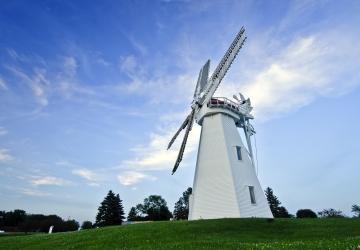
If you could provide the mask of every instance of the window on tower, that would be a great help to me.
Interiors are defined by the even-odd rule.
[[[249,190],[250,196],[251,204],[256,204],[255,194],[254,190],[254,186],[249,186]]]
[[[240,148],[240,146],[236,146],[236,150],[237,158],[238,160],[242,160],[241,146]]]

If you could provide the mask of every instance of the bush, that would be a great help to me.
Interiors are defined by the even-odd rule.
[[[93,226],[92,222],[90,221],[84,221],[82,224],[81,229],[91,229]]]
[[[296,217],[299,218],[317,218],[317,216],[315,212],[310,209],[299,209],[296,214]]]
[[[337,210],[331,208],[329,209],[325,209],[319,212],[318,213],[321,218],[343,218],[345,217],[342,212],[343,211]]]

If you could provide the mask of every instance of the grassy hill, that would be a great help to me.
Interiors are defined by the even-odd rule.
[[[360,219],[277,219],[271,222],[264,219],[223,219],[219,220],[181,221],[156,222],[109,227],[75,232],[49,234],[41,234],[25,236],[10,236],[0,237],[0,249],[360,249]]]

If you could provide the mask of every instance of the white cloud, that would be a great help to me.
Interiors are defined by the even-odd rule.
[[[34,84],[31,84],[31,89],[32,89],[38,103],[42,105],[42,106],[46,106],[48,105],[48,101],[44,87],[41,85],[36,83],[32,83]]]
[[[172,118],[174,122],[170,124],[164,126],[158,133],[154,133],[150,135],[150,140],[146,145],[138,146],[132,149],[135,154],[134,158],[130,160],[125,160],[120,164],[124,167],[129,167],[135,169],[140,169],[144,171],[157,170],[170,170],[172,169],[178,154],[179,148],[181,144],[185,130],[183,130],[171,148],[172,149],[167,150],[167,146],[170,140],[175,133],[178,126],[180,126],[182,122],[179,118],[180,117],[184,120],[184,116],[182,114],[176,119]],[[189,135],[185,150],[182,164],[185,164],[186,158],[190,153],[195,151],[197,147],[200,133],[200,127],[195,123]]]
[[[101,65],[106,67],[112,65],[110,63],[103,58],[102,57],[98,57],[96,60],[96,64],[97,63]]]
[[[7,90],[7,86],[5,81],[0,75],[0,89]]]
[[[151,176],[140,172],[134,171],[127,171],[117,176],[118,180],[122,185],[127,186],[133,185],[143,180],[149,180],[153,181],[156,180],[156,177]]]
[[[9,153],[9,150],[7,149],[0,149],[0,162],[7,162],[13,160],[13,155],[12,157]]]
[[[5,127],[0,126],[0,136],[5,135],[9,132],[4,128]]]
[[[119,63],[120,70],[127,74],[132,74],[136,73],[135,71],[138,66],[138,64],[135,56],[133,55],[128,55],[130,56],[122,57],[120,60],[120,65]]]
[[[68,182],[68,181],[63,180],[63,179],[51,176],[46,176],[42,177],[32,177],[34,178],[30,181],[31,183],[32,184],[36,186],[43,185],[48,185],[63,186],[69,183]]]
[[[134,38],[135,37],[129,36],[129,40],[135,49],[139,51],[142,55],[147,55],[148,52],[146,47],[141,43]]]
[[[98,187],[101,185],[99,183],[91,182],[86,184],[93,187]]]
[[[30,196],[41,197],[50,196],[51,194],[47,192],[40,191],[35,189],[22,189],[19,191],[23,194]]]
[[[46,72],[45,70],[35,69],[33,74],[34,75],[30,76],[21,70],[15,67],[10,66],[6,66],[7,69],[11,71],[14,75],[18,77],[28,84],[31,89],[36,100],[39,104],[43,106],[47,106],[48,104],[47,87],[48,89],[49,82],[45,76]]]
[[[264,121],[295,110],[311,103],[317,98],[325,96],[339,95],[349,92],[355,85],[360,83],[360,75],[356,68],[360,67],[360,58],[356,55],[360,54],[360,47],[350,46],[356,43],[356,39],[349,34],[340,37],[330,31],[316,34],[296,37],[287,44],[279,46],[279,50],[270,54],[262,52],[259,53],[265,63],[261,67],[248,65],[244,69],[254,74],[246,78],[245,84],[241,85],[232,78],[224,80],[216,94],[218,96],[226,96],[230,98],[233,94],[240,91],[250,98],[254,107],[255,118]],[[166,152],[166,146],[184,117],[182,113],[171,114],[160,117],[160,123],[163,128],[158,132],[151,134],[148,143],[132,148],[135,153],[133,158],[122,162],[121,166],[128,166],[134,169],[149,170],[171,169],[178,153],[176,145],[170,150]],[[134,81],[128,85],[129,90],[163,102],[172,102],[177,98],[183,102],[190,98],[195,82],[196,74],[192,74],[190,69],[183,74],[175,76],[162,75],[162,77],[144,80],[140,75]],[[185,163],[187,154],[195,150],[198,143],[200,126],[195,126],[189,137],[184,158]],[[262,49],[270,51],[272,44]],[[181,142],[182,134],[176,141]],[[237,78],[236,69],[229,69],[234,71]],[[180,85],[182,90],[177,91]],[[171,87],[166,83],[171,82]],[[175,116],[179,116],[177,120]]]
[[[71,56],[69,56],[64,58],[64,63],[63,65],[64,69],[66,75],[67,73],[67,76],[72,77],[76,75],[77,70],[78,66],[77,62],[75,58]]]
[[[94,172],[88,169],[83,168],[81,169],[76,169],[72,171],[73,174],[81,177],[93,183],[96,183],[99,179],[98,175]]]
[[[27,84],[32,91],[32,93],[36,101],[43,107],[48,106],[50,97],[56,94],[60,94],[66,97],[70,97],[74,93],[78,94],[91,95],[93,96],[95,92],[90,88],[86,87],[83,85],[77,84],[76,77],[78,64],[75,58],[71,56],[61,58],[63,59],[59,62],[54,63],[60,66],[59,70],[56,71],[40,58],[28,58],[24,63],[31,66],[31,72],[24,67],[21,68],[17,66],[6,65],[5,67],[14,75]],[[15,51],[11,49],[11,54],[17,55]],[[0,84],[2,83],[0,77]]]
[[[270,60],[269,64],[262,69],[257,71],[240,90],[242,92],[251,99],[256,117],[262,120],[267,120],[297,109],[309,104],[317,98],[325,96],[337,96],[346,93],[360,83],[360,74],[354,70],[356,65],[360,68],[360,59],[354,55],[360,54],[360,48],[351,46],[352,42],[351,35],[344,38],[338,37],[330,33],[320,34],[296,38],[280,52]],[[231,81],[221,86],[217,94],[223,96],[230,96],[239,91],[239,85]]]

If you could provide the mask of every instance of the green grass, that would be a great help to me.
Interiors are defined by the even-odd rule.
[[[360,249],[360,219],[277,219],[272,222],[262,219],[222,219],[220,220],[180,221],[158,222],[109,227],[75,232],[22,236],[0,237],[0,249],[6,249],[303,249]]]

